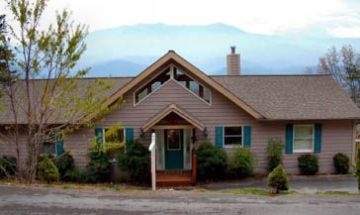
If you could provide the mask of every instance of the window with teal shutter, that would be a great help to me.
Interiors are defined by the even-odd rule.
[[[224,147],[223,146],[223,127],[216,127],[215,130],[215,145],[220,148]]]
[[[288,124],[286,125],[285,138],[286,142],[285,147],[285,153],[288,154],[292,154],[293,152],[293,126],[292,124]]]
[[[132,128],[125,128],[125,134],[126,142],[130,142],[134,140],[134,129]]]
[[[103,139],[104,141],[103,134],[103,128],[95,128],[95,133],[96,143],[99,144],[103,144]]]
[[[251,147],[251,126],[244,126],[244,138],[243,142],[244,140],[243,144],[244,142],[244,147],[249,148]]]
[[[314,144],[315,142],[314,148],[314,152],[316,153],[320,153],[321,151],[322,135],[322,125],[320,124],[315,124],[315,137]]]
[[[57,134],[55,146],[56,148],[56,156],[60,156],[61,155],[65,152],[64,149],[64,139],[62,134],[59,134],[58,136]]]

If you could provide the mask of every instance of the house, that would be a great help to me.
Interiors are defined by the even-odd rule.
[[[110,105],[122,98],[126,101],[122,106],[108,113],[95,123],[95,129],[84,127],[66,136],[61,143],[44,143],[44,150],[56,154],[62,153],[64,147],[72,152],[77,166],[85,167],[88,162],[87,149],[96,135],[105,145],[107,140],[104,134],[111,125],[121,122],[124,127],[118,130],[119,141],[135,139],[142,135],[149,139],[152,132],[156,133],[156,167],[160,179],[173,174],[179,174],[187,179],[191,176],[194,163],[192,151],[205,141],[209,141],[219,147],[223,148],[229,153],[237,147],[248,147],[256,156],[255,173],[266,173],[266,146],[270,138],[281,138],[285,144],[284,165],[287,173],[298,174],[297,160],[298,156],[305,153],[315,153],[319,160],[320,173],[334,173],[333,157],[338,151],[354,158],[356,120],[360,119],[360,111],[350,98],[329,75],[242,75],[240,69],[240,56],[232,46],[231,52],[227,57],[228,75],[207,75],[173,51],[167,53],[135,77],[109,78],[115,82],[116,86],[108,96],[106,105]],[[0,155],[15,155],[15,145],[0,142]],[[4,112],[0,117],[0,125],[11,123]],[[80,82],[92,81],[84,78]],[[20,162],[26,162],[23,157]]]

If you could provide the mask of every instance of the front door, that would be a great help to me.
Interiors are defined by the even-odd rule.
[[[165,137],[164,141],[165,145],[165,168],[168,169],[183,169],[183,141],[183,130],[181,129],[169,129],[164,131],[164,137]]]

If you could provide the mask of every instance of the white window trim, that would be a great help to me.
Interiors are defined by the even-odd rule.
[[[177,84],[189,92],[200,100],[206,104],[210,106],[212,105],[212,91],[210,88],[206,87],[190,75],[184,72],[184,74],[188,75],[190,77],[201,86],[204,88],[205,88],[209,89],[210,99],[209,97],[209,102],[208,102],[192,91],[178,82],[174,77],[174,67],[176,67],[176,65],[172,64],[171,63],[169,67],[167,67],[160,72],[158,73],[160,74],[170,67],[170,76],[169,80],[165,81],[160,87],[154,90],[150,93],[137,102],[136,101],[136,94],[138,91],[138,90],[142,88],[148,84],[158,76],[156,76],[149,80],[139,87],[133,93],[133,106],[135,107],[140,104],[149,97],[167,84],[172,80]]]
[[[108,144],[106,142],[105,134],[105,130],[111,128],[111,125],[110,127],[108,126],[104,127],[100,127],[102,128],[103,146],[104,145]],[[120,128],[123,129],[123,133],[124,139],[123,143],[127,142],[126,141],[126,136],[125,127]]]
[[[227,126],[222,126],[223,138],[223,148],[233,148],[244,147],[244,129],[245,125],[225,125]],[[241,133],[242,131],[241,138],[242,138],[241,141],[242,141],[240,145],[238,144],[234,144],[226,145],[225,142],[225,128],[227,127],[241,127]],[[229,135],[226,137],[232,136],[237,137],[240,135]]]
[[[293,127],[293,142],[292,140],[293,148],[293,153],[314,153],[315,141],[315,128],[314,124],[294,124]],[[295,149],[295,127],[311,127],[313,129],[312,134],[312,149]]]

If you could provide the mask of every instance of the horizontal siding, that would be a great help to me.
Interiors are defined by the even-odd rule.
[[[257,121],[251,116],[217,92],[212,89],[212,102],[210,106],[204,102],[187,90],[173,81],[170,81],[139,104],[135,106],[133,104],[133,90],[124,95],[125,102],[121,107],[107,114],[100,120],[96,124],[96,126],[109,126],[120,123],[126,127],[134,128],[134,137],[137,138],[140,134],[142,126],[158,113],[171,104],[176,104],[196,118],[204,124],[208,131],[208,137],[214,144],[215,131],[215,127],[219,126],[242,125],[251,125],[252,129],[252,140],[251,149],[256,157],[255,172],[260,173],[265,173],[267,164],[265,150],[269,139],[274,137],[281,138],[284,142],[286,122],[261,122]],[[352,122],[349,120],[345,121],[317,121],[316,123],[322,123],[323,127],[322,136],[323,134],[322,152],[317,154],[320,164],[320,173],[331,173],[334,171],[332,161],[333,156],[338,152],[346,153],[351,158],[352,150]],[[88,157],[87,152],[94,136],[94,129],[82,128],[74,133],[65,136],[65,150],[69,151],[73,154],[76,165],[80,167],[85,167],[88,162]],[[284,165],[287,172],[294,174],[298,174],[297,161],[299,154],[293,154],[289,155],[284,155]],[[0,155],[6,154],[13,155],[15,152],[13,146],[4,145],[4,143],[0,141]],[[197,131],[197,145],[204,140],[202,132]],[[232,149],[226,149],[227,152],[231,153]],[[316,122],[305,122],[308,123],[314,123]]]

